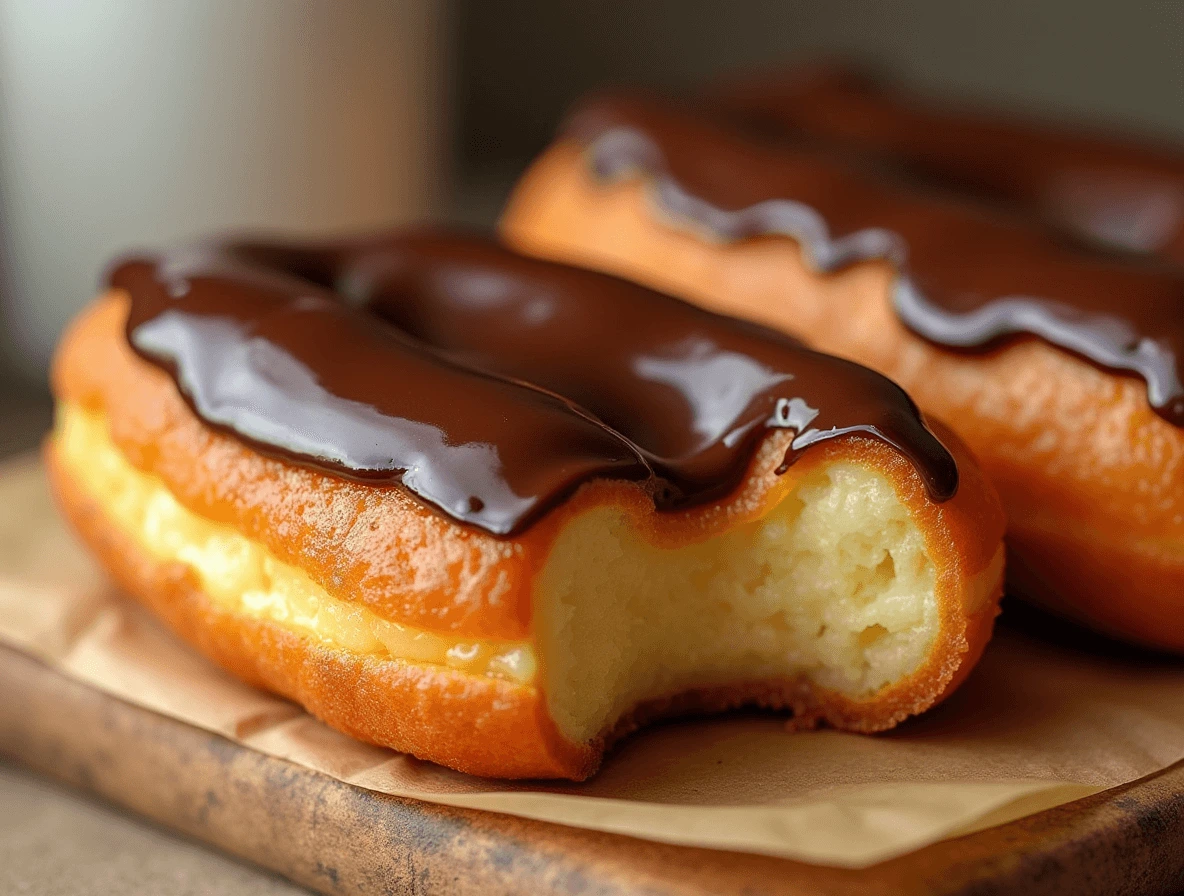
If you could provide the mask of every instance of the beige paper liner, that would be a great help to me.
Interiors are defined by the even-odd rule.
[[[37,462],[26,460],[0,468],[0,639],[107,693],[358,786],[403,797],[522,816],[676,844],[759,853],[842,867],[864,867],[957,834],[1006,821],[1139,778],[1184,758],[1184,662],[1061,646],[1005,626],[966,685],[945,704],[885,735],[863,736],[826,731],[790,734],[774,715],[738,715],[661,726],[633,736],[612,753],[595,779],[582,785],[520,784],[475,778],[351,740],[316,721],[292,704],[240,684],[182,645],[137,606],[113,591],[59,520]]]

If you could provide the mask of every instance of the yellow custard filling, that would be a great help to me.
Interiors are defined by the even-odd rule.
[[[54,437],[58,457],[81,487],[101,506],[110,521],[160,561],[185,563],[196,575],[205,594],[220,607],[245,616],[271,621],[297,633],[350,652],[443,666],[471,674],[506,679],[520,683],[534,682],[537,664],[530,644],[466,639],[430,632],[382,619],[368,609],[334,597],[300,569],[277,559],[263,546],[226,525],[209,520],[183,507],[159,479],[132,466],[111,439],[104,416],[70,404],[58,403]]]

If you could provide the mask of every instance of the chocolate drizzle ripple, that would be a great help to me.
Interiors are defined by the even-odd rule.
[[[885,260],[897,270],[892,299],[901,322],[922,337],[949,349],[984,350],[1009,337],[1034,336],[1110,370],[1138,375],[1146,382],[1150,406],[1171,424],[1184,427],[1184,271],[1167,263],[1100,251],[1076,244],[1028,219],[951,195],[923,192],[832,157],[782,144],[765,142],[726,124],[648,97],[617,97],[588,102],[567,121],[566,135],[586,145],[590,167],[607,182],[638,176],[649,182],[656,203],[670,219],[728,242],[764,236],[786,236],[800,243],[810,264],[828,273],[867,260]]]
[[[958,190],[1022,206],[1088,238],[1110,246],[1184,261],[1184,153],[1178,148],[1130,140],[1111,135],[998,116],[983,110],[950,107],[905,93],[900,86],[861,69],[831,64],[816,64],[749,77],[717,87],[705,99],[725,114],[784,139],[826,141],[836,148],[879,157]]]
[[[782,470],[813,444],[856,432],[887,442],[913,462],[934,500],[948,499],[958,487],[956,465],[899,386],[864,367],[806,349],[776,332],[715,314],[615,277],[519,256],[483,238],[416,233],[321,245],[242,243],[123,262],[109,280],[131,296],[127,336],[135,352],[170,373],[191,407],[205,423],[241,438],[268,455],[379,485],[401,485],[446,514],[498,535],[515,534],[586,481],[598,477],[641,481],[663,511],[723,497],[739,484],[763,437],[772,428],[795,431]]]

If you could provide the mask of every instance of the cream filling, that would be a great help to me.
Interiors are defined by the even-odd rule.
[[[265,619],[330,646],[355,653],[442,666],[469,673],[529,684],[535,680],[536,660],[528,643],[466,639],[422,630],[380,618],[366,608],[332,596],[302,570],[276,558],[265,547],[224,524],[213,522],[183,507],[159,479],[132,466],[111,439],[104,416],[73,405],[59,403],[54,436],[58,456],[78,484],[101,506],[109,520],[160,562],[182,562],[194,572],[205,595],[222,608],[244,616]]]

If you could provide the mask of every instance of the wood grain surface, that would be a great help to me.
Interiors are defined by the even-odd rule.
[[[326,894],[414,894],[420,896],[499,896],[503,894],[645,894],[649,896],[739,896],[743,894],[982,894],[1134,894],[1158,896],[1184,890],[1184,763],[1130,785],[997,828],[948,841],[862,871],[830,869],[770,858],[671,846],[498,815],[435,806],[373,793],[234,744],[217,736],[119,701],[72,680],[9,648],[0,649],[0,752],[24,764]]]

